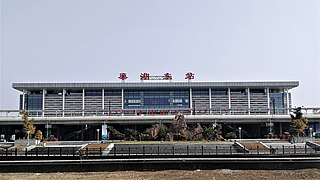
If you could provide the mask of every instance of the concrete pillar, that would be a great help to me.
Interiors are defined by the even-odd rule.
[[[286,89],[286,101],[287,107],[286,105],[287,110],[287,114],[290,114],[290,110],[289,107],[290,109],[289,104],[289,89]]]
[[[64,118],[65,112],[64,113],[65,110],[65,97],[66,91],[64,88],[62,94],[63,98],[62,96],[63,100],[62,98],[62,115]]]
[[[85,109],[85,89],[82,89],[82,116],[86,115],[85,114],[85,111],[84,113]]]
[[[42,101],[42,117],[46,116],[45,115],[45,97],[46,91],[44,88],[43,90],[42,93],[43,91],[42,96],[43,94]]]
[[[190,103],[189,101],[190,104],[191,114],[193,114],[193,110],[192,97],[192,90],[190,87],[190,96],[189,94],[190,98],[189,96],[190,100],[189,98]]]
[[[25,110],[26,108],[26,101],[25,100],[26,90],[23,90],[22,99],[22,110]]]
[[[270,97],[269,90],[270,92],[269,88],[266,88],[267,98],[267,105],[268,111],[268,115],[270,115]]]
[[[212,101],[211,100],[212,98],[211,95],[212,97],[211,92],[211,88],[209,88],[209,114],[211,114],[212,105]]]
[[[105,91],[106,90],[102,89],[102,113],[104,114],[105,107],[104,103],[105,105],[105,99],[104,95]]]
[[[83,126],[85,125],[81,125],[81,141],[83,141],[84,137],[84,127]]]
[[[123,116],[124,104],[124,89],[122,89],[121,92],[122,98],[121,103],[122,107],[121,105],[122,109],[122,114]]]
[[[250,88],[247,88],[247,92],[248,102],[248,113],[250,116],[250,107],[251,109],[250,104]]]
[[[232,89],[228,88],[228,98],[229,110],[229,114],[231,114],[231,90]]]

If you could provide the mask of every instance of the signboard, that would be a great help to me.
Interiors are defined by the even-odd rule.
[[[152,76],[148,73],[141,73],[140,76],[140,80],[143,80],[141,81],[146,80],[172,80],[172,75],[170,73],[166,73],[162,76]]]
[[[107,140],[108,138],[107,129],[107,125],[102,125],[102,129],[101,127],[102,131],[102,135],[101,139],[103,140]]]
[[[122,80],[123,81],[127,79],[128,77],[126,73],[120,73],[118,78]]]

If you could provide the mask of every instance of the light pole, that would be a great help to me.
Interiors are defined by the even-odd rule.
[[[310,126],[309,130],[311,141],[313,140],[313,134],[312,136],[313,131],[312,133],[312,128]]]
[[[29,139],[30,131],[27,131],[27,146],[29,146]]]
[[[99,143],[99,133],[100,129],[97,129],[97,140]]]
[[[243,128],[239,127],[238,130],[239,128],[239,140],[241,143],[241,129]]]

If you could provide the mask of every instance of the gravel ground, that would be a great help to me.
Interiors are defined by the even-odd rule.
[[[76,172],[68,173],[0,173],[0,180],[30,180],[39,179],[43,180],[48,179],[52,180],[57,179],[92,179],[97,180],[104,179],[119,180],[126,179],[124,180],[133,179],[147,179],[158,180],[162,179],[171,180],[181,179],[185,180],[188,179],[192,179],[231,180],[238,179],[242,180],[253,179],[272,179],[277,180],[286,179],[320,179],[320,169],[291,170],[233,170],[224,169],[220,170],[205,170],[185,171],[179,170],[157,171],[152,172],[150,171],[142,171],[138,172],[132,171],[104,172],[90,172],[80,173]]]

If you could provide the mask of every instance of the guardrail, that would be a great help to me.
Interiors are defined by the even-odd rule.
[[[113,110],[108,111],[102,110],[94,110],[72,111],[66,111],[60,110],[54,111],[32,110],[28,110],[30,117],[70,117],[93,116],[142,116],[146,116],[153,115],[151,116],[160,115],[175,115],[179,113],[190,115],[285,115],[294,110],[294,108],[268,109],[259,109],[249,108],[241,109],[237,108],[238,109],[178,109],[135,109]],[[20,117],[22,110],[0,110],[0,117]],[[320,116],[320,107],[315,107],[307,108],[303,107],[305,108],[301,108],[303,113],[306,115],[319,114]]]
[[[320,155],[320,147],[312,148],[306,145],[304,146],[284,146],[278,147],[267,149],[259,149],[258,145],[256,149],[251,149],[248,151],[243,151],[243,149],[236,146],[224,147],[214,146],[210,147],[202,146],[185,146],[181,147],[169,146],[132,146],[120,147],[115,146],[111,149],[93,148],[87,148],[81,149],[74,147],[53,147],[38,147],[31,149],[26,148],[22,150],[15,148],[9,149],[9,148],[0,150],[0,156],[11,157],[74,157],[85,158],[108,157],[156,157],[163,156],[167,157],[186,156],[210,156],[233,155]],[[109,152],[106,154],[105,152]]]

